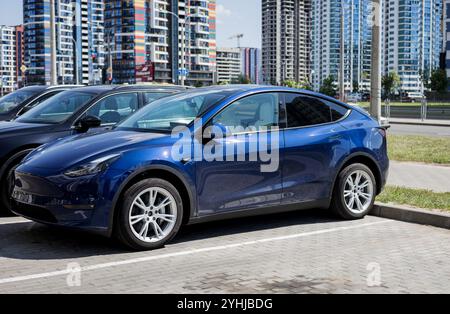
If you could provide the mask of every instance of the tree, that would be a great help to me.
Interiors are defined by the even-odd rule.
[[[440,69],[436,69],[432,71],[430,78],[429,88],[433,91],[437,92],[442,94],[446,92],[449,84],[447,74],[445,70]]]
[[[195,81],[194,87],[198,88],[203,87],[203,82],[199,81],[197,81],[196,83]]]
[[[390,72],[390,73],[382,77],[382,87],[384,95],[386,98],[390,98],[395,92],[399,87],[401,82],[400,78],[396,72]]]
[[[236,78],[238,79],[233,79],[232,84],[242,84],[246,85],[247,84],[251,84],[251,80],[247,77],[241,74]]]
[[[335,85],[335,79],[331,74],[330,76],[324,79],[320,88],[319,92],[323,94],[327,95],[331,97],[334,97],[336,94],[337,93]]]
[[[288,80],[283,82],[283,86],[289,87],[292,88],[299,88],[299,84],[295,81],[291,80]]]

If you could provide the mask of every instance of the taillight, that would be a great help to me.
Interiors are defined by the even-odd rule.
[[[387,135],[387,130],[383,128],[381,128],[378,130],[380,134],[384,137],[388,136]]]

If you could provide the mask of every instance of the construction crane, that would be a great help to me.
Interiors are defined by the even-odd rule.
[[[237,47],[240,48],[241,48],[241,40],[244,36],[244,34],[237,34],[229,38],[230,40],[235,39],[237,40]]]

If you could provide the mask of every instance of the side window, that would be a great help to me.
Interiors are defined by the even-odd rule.
[[[46,94],[37,99],[27,106],[27,108],[31,108],[36,106],[42,103],[48,99],[58,94],[63,91],[55,91]]]
[[[287,93],[286,97],[287,123],[289,128],[298,127],[310,126],[333,122],[342,118],[348,110],[343,107],[331,102],[317,98],[299,94]]]
[[[337,121],[341,119],[346,115],[349,110],[349,109],[339,105],[331,102],[326,102],[329,104],[331,112],[331,115],[332,121]]]
[[[257,130],[264,128],[274,127],[278,126],[279,116],[279,101],[280,95],[277,93],[266,93],[264,94],[259,94],[246,97],[237,101],[230,105],[215,117],[213,119],[212,123],[216,125],[219,124],[227,128],[233,127],[254,128]]]
[[[102,121],[102,125],[116,124],[120,122],[138,110],[138,93],[130,93],[128,94],[123,94],[113,95],[106,98],[98,102],[87,111],[86,115],[90,115],[98,117]]]

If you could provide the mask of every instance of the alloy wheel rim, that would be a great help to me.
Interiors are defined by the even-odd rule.
[[[356,214],[360,214],[368,210],[372,202],[373,198],[373,183],[372,179],[368,173],[362,170],[358,170],[353,172],[347,177],[344,188],[344,201],[347,209]]]
[[[172,194],[165,189],[157,187],[152,187],[141,192],[134,200],[129,211],[129,225],[135,237],[140,240],[147,243],[151,243],[160,241],[164,239],[171,233],[175,226],[177,219],[177,204]]]

